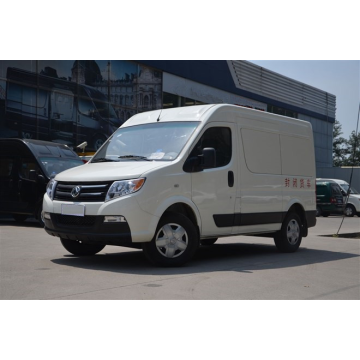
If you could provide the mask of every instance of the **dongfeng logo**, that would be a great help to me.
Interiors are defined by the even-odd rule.
[[[71,195],[74,199],[75,198],[79,196],[81,191],[81,187],[79,186],[75,186],[71,191]]]

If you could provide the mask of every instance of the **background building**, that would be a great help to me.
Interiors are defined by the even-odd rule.
[[[276,73],[246,61],[225,60],[213,61],[183,61],[147,60],[127,61],[118,60],[108,61],[83,60],[67,61],[60,60],[56,61],[36,60],[32,61],[0,61],[0,137],[28,137],[66,143],[72,147],[84,141],[89,143],[88,151],[95,151],[114,130],[135,113],[156,109],[210,103],[229,103],[309,121],[313,125],[317,168],[332,167],[332,146],[333,126],[335,119],[336,99],[334,95]]]
[[[228,103],[235,104],[292,117],[311,122],[314,133],[316,163],[317,167],[332,167],[333,125],[335,121],[336,97],[324,91],[276,73],[246,61],[141,61],[142,64],[161,70],[163,74],[163,107],[170,107],[191,105],[201,103]]]

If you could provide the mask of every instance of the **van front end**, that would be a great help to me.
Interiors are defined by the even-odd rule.
[[[117,181],[95,182],[69,182],[52,180],[47,189],[43,202],[43,216],[46,233],[63,239],[89,244],[115,245],[139,248],[142,242],[151,241],[156,224],[159,219],[141,209],[137,200],[136,192],[140,190],[146,179],[143,178]],[[122,196],[121,192],[128,194]],[[73,197],[79,198],[77,202]]]

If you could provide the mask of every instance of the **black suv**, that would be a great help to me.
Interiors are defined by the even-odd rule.
[[[28,217],[33,216],[43,225],[41,217],[43,196],[45,192],[48,181],[58,173],[67,169],[84,164],[76,153],[66,145],[56,143],[37,140],[19,139],[0,139],[0,213],[11,214],[16,221],[25,221]]]

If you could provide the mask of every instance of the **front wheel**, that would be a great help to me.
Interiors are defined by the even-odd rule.
[[[289,213],[285,219],[283,223],[280,231],[276,234],[274,238],[275,244],[278,250],[282,252],[295,252],[299,248],[302,238],[302,225],[300,217],[295,213]]]
[[[74,240],[70,240],[62,238],[59,239],[66,250],[74,255],[79,256],[89,256],[94,255],[101,251],[105,246],[106,245],[98,244],[88,244],[84,243]]]
[[[143,245],[143,250],[145,255],[153,264],[163,266],[179,266],[190,260],[192,258],[199,246],[199,237],[195,226],[188,218],[181,214],[169,213],[162,217],[159,223],[154,237],[151,242],[145,243]]]

